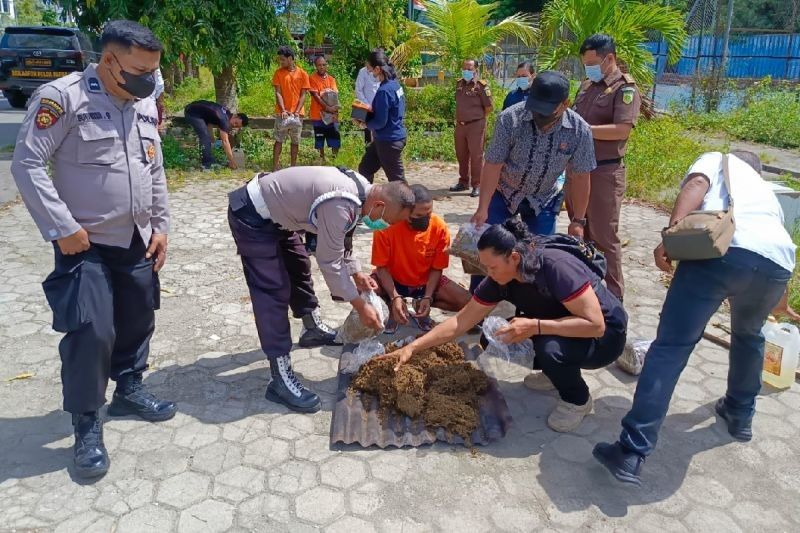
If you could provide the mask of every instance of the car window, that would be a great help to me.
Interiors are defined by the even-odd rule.
[[[82,33],[77,33],[78,37],[81,48],[83,52],[89,52],[93,51],[93,47],[90,41],[87,36]]]
[[[24,34],[12,33],[7,33],[3,39],[3,46],[9,48],[32,49],[46,49],[69,50],[75,50],[74,42],[72,36],[58,35],[51,35],[39,33]]]

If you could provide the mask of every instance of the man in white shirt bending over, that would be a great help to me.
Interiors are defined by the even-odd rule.
[[[748,442],[752,437],[752,426],[756,397],[760,390],[765,343],[761,330],[770,312],[787,314],[786,289],[795,266],[795,246],[783,225],[783,215],[779,202],[769,186],[761,177],[761,162],[756,154],[737,150],[729,155],[730,195],[724,182],[723,154],[716,152],[703,154],[690,168],[683,182],[670,219],[671,226],[695,210],[726,210],[732,197],[734,205],[735,231],[729,250],[722,258],[681,262],[676,269],[662,310],[656,338],[646,356],[631,409],[622,421],[623,430],[617,443],[599,443],[592,453],[619,481],[639,485],[639,476],[644,459],[653,452],[676,384],[710,318],[727,298],[730,302],[732,330],[727,391],[716,403],[715,410],[734,439]],[[672,264],[661,243],[654,251],[656,265],[663,271],[672,272]]]

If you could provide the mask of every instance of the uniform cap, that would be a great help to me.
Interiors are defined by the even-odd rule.
[[[552,114],[558,106],[568,98],[570,86],[568,79],[562,73],[555,71],[542,71],[536,75],[531,84],[529,92],[529,96],[525,107],[529,111],[546,115]]]

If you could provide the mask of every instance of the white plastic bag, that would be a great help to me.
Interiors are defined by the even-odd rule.
[[[501,317],[493,316],[485,317],[482,327],[482,331],[488,342],[488,345],[484,353],[491,356],[503,358],[510,362],[513,359],[518,360],[533,354],[533,343],[531,338],[519,343],[508,344],[500,340],[496,336],[496,332],[501,329],[508,326],[509,322]]]
[[[617,365],[629,374],[637,376],[641,373],[646,355],[653,341],[646,339],[633,339],[627,341],[622,354],[616,361]]]
[[[478,270],[484,274],[486,273],[479,260],[477,247],[479,239],[490,225],[484,224],[479,228],[474,223],[468,223],[459,227],[458,232],[450,247],[449,253],[454,256],[461,258],[463,262],[465,270]]]
[[[344,344],[351,344],[375,337],[383,332],[383,325],[380,330],[375,330],[363,325],[358,312],[354,309],[348,316],[338,331],[337,340]],[[360,294],[368,304],[372,305],[378,312],[380,323],[384,325],[389,315],[388,305],[373,291],[369,291]]]
[[[374,357],[386,354],[384,345],[375,339],[369,339],[358,344],[352,352],[348,352],[344,355],[345,359],[341,372],[345,374],[354,374],[360,370],[361,366]]]

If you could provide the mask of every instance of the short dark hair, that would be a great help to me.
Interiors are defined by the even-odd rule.
[[[517,217],[512,217],[503,223],[490,226],[481,236],[477,245],[479,252],[491,248],[496,255],[508,257],[515,251],[521,255],[520,270],[524,282],[533,282],[541,264],[539,251],[534,245],[534,238],[523,221]]]
[[[384,196],[387,202],[400,207],[402,209],[413,209],[415,202],[415,198],[414,193],[411,188],[405,181],[400,180],[378,185],[376,185]]]
[[[730,152],[730,156],[731,155],[735,156],[743,161],[749,165],[757,172],[761,174],[763,170],[763,166],[759,156],[751,151],[741,150],[735,150]]]
[[[104,27],[101,38],[101,45],[104,50],[108,45],[113,44],[129,49],[134,46],[140,48],[153,52],[161,52],[163,49],[163,45],[150,29],[130,20],[116,20],[108,22]]]
[[[244,127],[248,126],[249,122],[249,118],[246,114],[242,113],[236,113],[238,114],[234,115],[240,119],[242,123],[242,127]]]
[[[588,51],[595,51],[598,55],[605,56],[609,54],[616,54],[616,48],[614,39],[610,35],[598,33],[587,38],[582,44],[579,51],[580,55],[582,55]]]
[[[321,59],[326,59],[324,55],[319,55],[315,57],[313,61],[313,63],[315,66],[317,62]]]
[[[528,71],[529,73],[533,73],[533,67],[531,62],[529,61],[526,61],[519,63],[517,69],[524,69]]]
[[[414,195],[415,204],[425,204],[429,203],[433,201],[430,191],[423,185],[419,184],[411,185],[411,189]]]
[[[280,46],[277,51],[277,55],[285,57],[291,57],[293,60],[295,57],[295,52],[291,47],[287,46]]]

